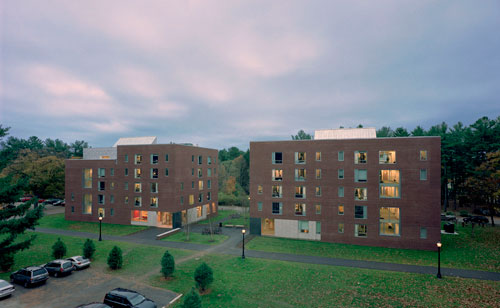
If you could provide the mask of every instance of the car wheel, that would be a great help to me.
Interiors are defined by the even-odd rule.
[[[24,282],[24,287],[27,288],[28,288],[29,284],[28,282]]]

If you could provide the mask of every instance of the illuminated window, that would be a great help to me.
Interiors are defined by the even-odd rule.
[[[208,204],[205,205],[206,213],[206,214],[210,214],[210,205]]]
[[[134,197],[134,206],[137,206],[138,207],[142,206],[142,199],[139,195],[138,197]]]
[[[367,180],[367,170],[365,169],[355,169],[354,172],[354,178],[355,182],[366,182]]]
[[[320,195],[321,197],[321,186],[317,186],[316,188],[315,186],[315,196],[319,197]]]
[[[355,200],[362,201],[366,201],[367,199],[367,188],[355,188],[354,197]]]
[[[344,161],[344,151],[339,151],[338,154],[338,161]]]
[[[135,178],[141,178],[141,173],[142,173],[140,168],[136,168],[135,170],[134,168],[134,174]]]
[[[357,164],[363,164],[367,163],[367,152],[365,151],[355,151],[354,154],[354,163]]]
[[[212,213],[216,213],[217,211],[216,205],[214,201],[212,204]],[[215,162],[215,157],[214,159],[214,164]]]
[[[400,217],[399,208],[393,207],[380,207],[380,235],[385,235],[400,236]]]
[[[135,157],[135,164],[141,164],[142,162],[142,155],[138,154],[136,154]]]
[[[98,190],[100,191],[104,191],[105,189],[105,182],[101,181],[99,181],[98,184]]]
[[[283,160],[283,157],[282,152],[273,152],[272,155],[272,163],[275,164],[282,164]]]
[[[148,212],[146,211],[133,210],[132,213],[132,221],[139,222],[147,222],[148,220]]]
[[[365,224],[355,224],[355,236],[358,237],[366,237],[367,235],[367,225]]]
[[[88,168],[84,169],[83,170],[83,188],[92,188],[92,169],[86,169]]]
[[[282,213],[282,206],[283,206],[281,202],[273,202],[272,205],[272,214],[276,214],[281,215]]]
[[[379,164],[395,164],[396,162],[396,151],[379,151]]]
[[[138,193],[142,192],[142,183],[135,183],[134,186],[134,190],[137,194]]]
[[[340,186],[338,188],[338,197],[344,197],[344,187]]]
[[[283,170],[281,169],[272,169],[272,180],[275,181],[282,181],[283,179]]]
[[[344,223],[339,223],[338,226],[338,233],[344,233]]]
[[[193,205],[194,203],[194,195],[190,194],[192,195],[189,195],[189,205]]]
[[[321,169],[316,169],[316,179],[321,179]]]
[[[98,196],[98,204],[104,204],[105,202],[105,196],[100,194]]]
[[[198,183],[199,189],[199,190],[203,190],[204,188],[204,181],[203,180],[199,180],[199,185]]]
[[[129,198],[130,197],[126,196],[124,198],[124,203],[127,204],[128,204],[129,200]]]
[[[281,198],[282,196],[282,186],[280,185],[273,185],[272,188],[272,197],[275,198]]]
[[[299,198],[303,199],[306,198],[306,187],[304,186],[296,186],[295,189],[295,198]]]
[[[112,191],[115,187],[115,182],[111,182],[111,186],[110,184]]]
[[[344,215],[344,205],[339,205],[338,208],[338,215]]]
[[[197,213],[197,217],[199,217],[197,218],[202,217],[202,206],[198,206],[197,208],[196,206]]]
[[[295,169],[295,181],[305,181],[306,177],[306,169]]]
[[[356,205],[355,208],[355,218],[358,219],[367,219],[367,206],[362,206]]]
[[[399,170],[380,170],[379,176],[380,180],[380,198],[400,198],[400,174]]]
[[[150,156],[151,164],[158,164],[159,156],[158,154],[151,154]]]
[[[338,179],[344,179],[344,169],[338,169]]]
[[[92,214],[92,194],[84,194],[83,197],[83,205],[82,203],[83,214]]]
[[[427,180],[427,169],[420,169],[420,180]]]
[[[263,203],[261,202],[259,202],[257,203],[258,207],[258,211],[262,211]]]
[[[294,212],[296,216],[305,216],[306,214],[306,204],[304,203],[295,203],[295,212]]]
[[[321,214],[321,204],[317,204],[315,205],[316,213],[317,214]]]
[[[158,207],[158,197],[151,197],[150,200],[150,206],[153,207]]]
[[[321,161],[321,152],[316,152],[316,161]]]
[[[98,177],[105,177],[105,168],[98,168]]]
[[[157,179],[158,177],[159,171],[158,173],[158,168],[151,168],[150,171],[150,175],[152,179]]]
[[[306,153],[304,152],[295,152],[295,164],[305,164],[306,162]]]
[[[425,150],[420,150],[420,154],[419,156],[421,161],[427,161],[427,151]]]
[[[298,226],[300,234],[301,233],[309,233],[309,221],[298,221]]]

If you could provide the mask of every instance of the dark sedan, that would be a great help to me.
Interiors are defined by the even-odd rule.
[[[489,221],[487,217],[483,216],[473,216],[469,217],[465,217],[463,220],[464,223],[468,223],[470,222],[474,223],[481,224],[489,223]]]

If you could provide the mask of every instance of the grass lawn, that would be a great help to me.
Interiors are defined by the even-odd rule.
[[[348,259],[365,260],[418,265],[436,265],[436,252],[430,251],[412,250],[340,244],[268,237],[256,237],[248,243],[247,248],[262,251],[331,257]],[[474,237],[471,236],[471,226],[465,227],[457,226],[458,235],[442,235],[442,244],[441,263],[443,267],[473,269],[500,272],[500,227],[493,228],[490,226],[482,228],[474,227]]]
[[[204,261],[214,270],[214,281],[208,293],[202,296],[203,307],[405,307],[461,307],[465,306],[484,307],[493,307],[498,305],[498,295],[500,291],[500,282],[495,282],[445,277],[440,280],[430,275],[390,272],[306,264],[250,258],[243,260],[238,257],[212,254],[204,256],[199,260],[192,259],[177,267],[172,280],[165,281],[158,273],[150,279],[153,285],[186,294],[194,284],[193,275],[195,268]],[[180,307],[183,297],[174,307]]]
[[[228,224],[233,225],[245,225],[247,228],[249,225],[249,218],[244,216],[244,214],[243,214],[238,218],[234,218],[227,221],[222,224],[224,225]]]
[[[213,223],[215,222],[226,218],[233,214],[235,214],[238,212],[234,210],[219,210],[216,216],[211,218],[211,220]],[[199,224],[209,224],[209,219],[204,220],[197,223]]]
[[[56,214],[54,215],[47,215],[43,217],[40,221],[39,227],[47,228],[62,229],[92,233],[99,234],[99,222],[85,222],[73,221],[65,220],[64,214]],[[124,225],[103,223],[102,224],[102,234],[107,235],[114,235],[121,236],[130,234],[147,229],[149,227],[141,226]]]
[[[186,241],[186,236],[184,232],[179,232],[175,234],[162,239],[166,241],[183,242],[201,244],[216,245],[221,243],[228,239],[228,236],[220,234],[214,234],[213,236],[214,242],[210,241],[212,236],[208,235],[203,235],[199,233],[195,233],[191,232],[189,235],[189,241]]]

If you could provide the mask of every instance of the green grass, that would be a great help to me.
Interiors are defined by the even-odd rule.
[[[245,225],[247,228],[249,225],[249,218],[242,215],[238,218],[234,218],[229,220],[222,224],[224,225],[228,224],[233,225]]]
[[[61,229],[85,232],[99,234],[99,222],[85,222],[65,220],[64,214],[56,214],[54,215],[47,215],[43,217],[40,221],[39,227],[48,228]],[[130,234],[147,229],[149,227],[141,226],[124,225],[103,223],[102,224],[102,234],[107,235],[111,235],[122,236]]]
[[[273,252],[320,256],[349,259],[365,260],[406,264],[425,265],[436,265],[436,251],[412,250],[341,244],[299,240],[267,237],[256,237],[246,245],[249,249]],[[460,235],[442,235],[442,246],[441,263],[443,267],[473,269],[500,272],[500,227],[493,228],[489,226],[484,228],[475,227],[473,239],[471,235],[471,228],[458,226],[457,231]]]
[[[161,239],[166,241],[183,242],[200,244],[215,245],[219,244],[227,240],[228,236],[220,234],[214,234],[213,237],[214,241],[211,241],[211,236],[209,235],[203,235],[199,233],[195,233],[191,232],[189,235],[189,241],[186,241],[186,236],[184,232],[179,232],[175,234],[174,234],[163,239]]]
[[[391,272],[327,266],[248,258],[244,260],[233,256],[211,254],[204,256],[199,260],[192,259],[177,267],[172,280],[164,280],[159,274],[152,276],[151,283],[156,286],[172,290],[179,293],[186,294],[194,284],[193,275],[195,268],[204,261],[214,270],[214,281],[208,293],[202,296],[203,307],[355,307],[442,307],[485,306],[496,307],[500,288],[500,282],[484,281],[446,277],[440,280],[431,275]],[[183,298],[174,306],[179,308]]]
[[[210,221],[215,222],[226,218],[233,214],[235,214],[238,212],[234,210],[219,210],[216,216],[212,217]],[[204,220],[197,223],[199,224],[209,224],[209,219]]]

